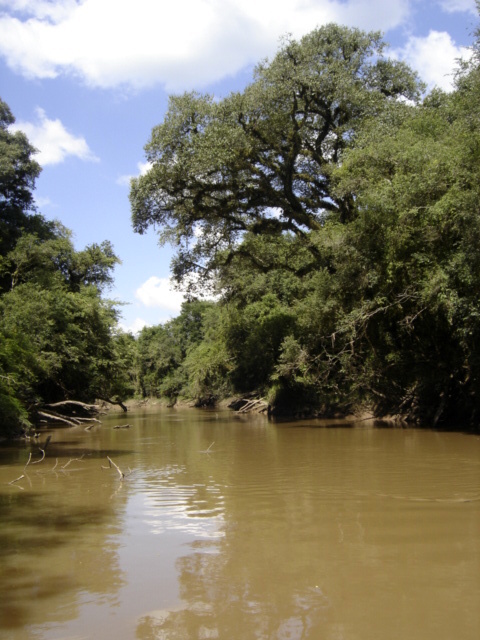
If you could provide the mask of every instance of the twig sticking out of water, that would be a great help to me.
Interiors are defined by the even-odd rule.
[[[40,460],[36,461],[35,461],[31,464],[37,464],[43,461],[45,457],[45,450],[41,449],[39,450],[42,452],[42,456]]]
[[[79,461],[83,460],[85,454],[84,454],[79,458],[71,458],[66,464],[61,467],[63,469],[67,469],[65,468],[71,464],[71,463],[75,461]]]
[[[103,469],[115,468],[118,474],[119,474],[120,480],[122,480],[132,473],[132,469],[128,468],[129,473],[125,474],[113,460],[108,456],[107,455],[107,459],[109,463],[109,467],[106,467],[102,466],[102,470]]]
[[[29,457],[26,464],[25,465],[23,471],[24,473],[15,479],[9,482],[9,483],[7,484],[12,485],[22,479],[25,478],[25,471],[31,460],[32,454],[30,451],[29,456]]]
[[[39,460],[32,463],[33,464],[37,464],[43,461],[45,457],[46,453],[46,450],[51,439],[51,435],[50,434],[47,438],[43,449],[39,448],[39,449],[42,453],[42,458]]]
[[[25,466],[24,467],[24,473],[31,460],[32,454],[30,451],[28,460]]]
[[[112,466],[116,469],[119,474],[121,480],[123,480],[125,476],[125,475],[118,466],[113,461],[108,455],[107,458],[109,462],[111,468]]]
[[[215,443],[215,441],[213,441],[206,450],[201,451],[201,453],[210,453],[211,448],[212,448]]]

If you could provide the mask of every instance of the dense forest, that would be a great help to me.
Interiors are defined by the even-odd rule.
[[[64,399],[121,401],[130,396],[192,399],[208,405],[230,395],[264,396],[272,414],[334,414],[370,410],[379,416],[398,415],[421,424],[478,427],[480,399],[480,38],[476,33],[470,60],[458,63],[453,92],[426,91],[421,81],[405,64],[387,57],[381,34],[327,24],[298,41],[286,39],[273,59],[257,65],[251,85],[222,99],[195,93],[173,96],[163,121],[154,129],[145,151],[152,169],[132,182],[130,196],[134,231],[141,233],[155,225],[162,241],[177,247],[172,269],[174,280],[189,293],[179,316],[164,324],[145,328],[136,337],[118,331],[116,307],[104,297],[117,259],[108,241],[75,252],[67,230],[35,212],[32,195],[39,169],[26,136],[8,131],[13,118],[6,104],[0,103],[0,408],[3,431],[27,425],[41,408]]]
[[[43,412],[52,415],[56,412],[47,406],[68,400],[89,403],[97,398],[116,399],[118,394],[125,395],[127,382],[122,360],[124,336],[117,333],[117,312],[113,304],[101,295],[112,281],[112,271],[118,260],[109,242],[88,246],[82,251],[75,251],[71,239],[71,233],[59,223],[48,221],[36,211],[33,194],[40,167],[34,159],[35,151],[23,133],[8,131],[15,120],[8,106],[0,100],[0,409],[0,433],[18,433],[29,427]]]

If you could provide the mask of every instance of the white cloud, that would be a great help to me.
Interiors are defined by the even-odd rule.
[[[169,3],[156,0],[85,0],[78,2],[71,0],[0,0],[3,11],[0,15],[0,52],[10,67],[28,77],[52,78],[62,74],[76,75],[91,86],[110,87],[125,85],[138,88],[162,83],[168,91],[200,87],[229,75],[275,52],[280,37],[286,33],[299,37],[321,24],[332,21],[372,29],[388,30],[396,27],[408,17],[410,0],[308,0],[179,0]]]
[[[122,175],[117,178],[116,183],[121,186],[125,186],[129,187],[131,179],[135,176],[132,175]]]
[[[477,15],[476,5],[475,0],[439,0],[438,4],[439,4],[443,11],[447,13],[464,12],[469,12],[473,14],[473,15]]]
[[[156,307],[176,313],[180,312],[182,303],[185,299],[184,294],[173,289],[169,278],[161,278],[152,276],[137,289],[135,296],[141,303],[147,307]]]
[[[83,137],[77,137],[68,131],[59,119],[52,120],[48,119],[43,109],[37,108],[36,113],[38,120],[34,123],[18,121],[10,127],[13,130],[20,130],[24,132],[33,146],[38,150],[37,161],[43,166],[61,163],[69,156],[73,156],[85,161],[99,161],[89,148],[87,143]]]
[[[138,162],[137,167],[138,171],[137,176],[128,174],[120,176],[116,181],[118,185],[125,186],[130,186],[130,182],[132,178],[136,177],[139,175],[145,175],[149,171],[152,166],[152,164],[148,162]]]
[[[47,197],[35,196],[35,202],[38,207],[43,207],[47,206],[52,205],[52,203],[49,197]]]
[[[58,22],[67,17],[77,4],[76,0],[0,0],[0,8],[7,8],[12,12],[33,16],[40,19],[48,19],[54,22]]]
[[[151,169],[153,165],[149,162],[148,161],[143,163],[141,162],[140,161],[137,165],[140,173],[140,175],[144,175]]]
[[[122,322],[118,323],[121,330],[128,333],[132,333],[134,335],[138,334],[145,326],[150,326],[144,319],[137,317],[129,324]]]
[[[435,86],[447,91],[452,91],[453,75],[457,59],[462,58],[467,59],[472,54],[468,48],[456,46],[450,35],[445,32],[431,31],[427,37],[411,37],[403,49],[397,50],[396,55],[407,62],[411,67],[418,71],[420,76],[431,89]]]

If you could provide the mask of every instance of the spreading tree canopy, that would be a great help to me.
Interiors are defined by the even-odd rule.
[[[217,100],[212,96],[193,93],[172,97],[163,123],[154,128],[145,152],[152,169],[132,182],[130,195],[134,229],[142,234],[150,225],[159,226],[161,241],[170,241],[179,248],[173,264],[174,274],[179,281],[192,272],[209,273],[238,251],[246,234],[278,236],[289,234],[306,246],[315,264],[320,258],[308,232],[320,229],[328,217],[344,223],[352,218],[354,210],[351,194],[335,195],[331,182],[332,171],[341,161],[344,150],[353,144],[359,126],[365,117],[372,117],[392,101],[417,99],[420,85],[414,73],[402,63],[384,58],[385,45],[379,33],[362,31],[331,24],[315,30],[300,40],[286,39],[273,60],[263,62],[256,68],[253,82],[242,92]]]

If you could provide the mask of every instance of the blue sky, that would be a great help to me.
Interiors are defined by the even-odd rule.
[[[48,219],[56,218],[71,230],[76,248],[109,239],[123,263],[115,270],[115,285],[109,297],[128,303],[122,307],[123,327],[133,330],[168,319],[178,313],[181,295],[168,289],[169,267],[172,252],[169,247],[159,248],[154,231],[142,236],[132,233],[128,195],[128,180],[142,170],[143,150],[153,126],[161,122],[167,106],[168,95],[194,89],[221,96],[244,87],[250,80],[254,63],[275,53],[281,36],[289,33],[298,38],[319,25],[332,21],[369,30],[381,29],[391,46],[391,55],[408,62],[430,87],[439,86],[449,91],[452,69],[457,58],[466,56],[478,18],[474,0],[173,0],[0,0],[0,96],[10,107],[17,120],[16,126],[24,130],[39,151],[37,159],[44,166],[35,191],[39,209]]]

